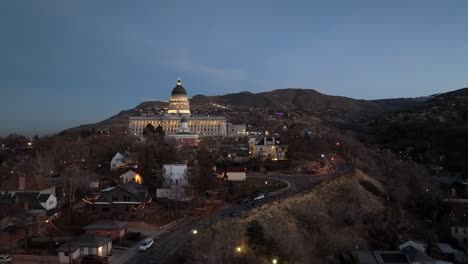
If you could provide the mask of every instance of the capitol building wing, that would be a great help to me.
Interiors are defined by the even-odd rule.
[[[131,133],[137,136],[142,136],[144,128],[151,123],[154,127],[161,126],[167,135],[170,135],[178,133],[181,125],[181,120],[185,118],[187,121],[190,132],[202,136],[225,136],[227,133],[226,125],[227,126],[226,118],[223,116],[197,115],[191,115],[188,96],[187,93],[180,80],[178,80],[175,88],[173,88],[170,98],[167,113],[162,115],[142,116],[129,117],[129,129]]]

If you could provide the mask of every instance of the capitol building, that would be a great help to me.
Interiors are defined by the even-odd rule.
[[[129,118],[129,129],[131,133],[137,136],[142,136],[144,128],[151,123],[154,127],[161,126],[165,132],[166,135],[174,135],[180,133],[182,129],[185,134],[189,132],[201,136],[228,136],[227,129],[228,124],[225,116],[197,115],[191,115],[189,100],[187,94],[187,93],[180,80],[178,80],[176,85],[173,89],[170,98],[167,112],[163,114],[148,116],[135,116]],[[181,129],[181,120],[185,126]],[[243,131],[245,134],[245,124]]]

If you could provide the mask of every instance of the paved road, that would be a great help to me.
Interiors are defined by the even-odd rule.
[[[171,230],[159,233],[155,238],[155,243],[154,247],[146,252],[138,252],[136,246],[128,250],[117,258],[111,260],[111,264],[136,263],[149,263],[154,260],[157,263],[163,263],[180,248],[185,244],[189,242],[192,236],[191,230],[196,229],[202,229],[224,218],[229,217],[232,212],[237,211],[245,211],[250,209],[252,205],[248,203],[243,205],[231,205],[227,206],[218,212],[200,219],[196,219],[184,223]],[[336,169],[332,172],[328,174],[318,175],[288,175],[276,173],[266,175],[265,178],[269,178],[283,180],[288,182],[290,186],[285,190],[276,194],[268,196],[256,204],[257,205],[279,201],[284,198],[303,192],[308,191],[320,183],[328,181],[349,171],[350,167],[344,160],[338,159],[333,162]]]

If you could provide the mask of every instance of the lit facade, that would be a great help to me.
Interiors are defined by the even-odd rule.
[[[185,89],[182,85],[182,84],[179,78],[176,86],[173,90],[170,97],[168,108],[168,114],[173,114],[177,115],[190,116],[190,111],[189,100]]]
[[[168,111],[165,115],[142,116],[129,117],[129,129],[131,133],[137,136],[142,136],[144,128],[149,124],[156,128],[161,125],[166,135],[173,135],[178,133],[181,126],[181,121],[186,118],[188,128],[191,132],[200,136],[223,136],[227,135],[227,124],[225,116],[195,115],[191,115],[189,106],[189,102],[186,91],[179,80],[176,87],[172,91],[168,107]]]
[[[229,136],[236,137],[243,136],[247,135],[246,128],[246,124],[237,124],[227,123],[227,135]]]
[[[167,136],[174,139],[177,146],[196,147],[198,146],[199,139],[199,135],[197,134],[191,133],[188,123],[186,118],[182,118],[180,125],[179,132],[175,134]]]
[[[279,140],[273,137],[264,137],[259,140],[255,138],[250,138],[249,143],[249,153],[252,158],[258,158],[276,160],[287,160],[287,155],[286,155],[288,147],[287,145],[282,145]]]

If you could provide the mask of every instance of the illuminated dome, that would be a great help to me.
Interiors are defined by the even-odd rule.
[[[173,89],[170,98],[168,108],[168,114],[174,114],[179,115],[190,116],[190,111],[189,102],[186,90],[185,89],[182,85],[180,79],[177,82],[177,86]]]
[[[180,78],[177,82],[176,88],[175,86],[173,89],[171,95],[187,95],[187,93],[184,87],[182,86]]]

